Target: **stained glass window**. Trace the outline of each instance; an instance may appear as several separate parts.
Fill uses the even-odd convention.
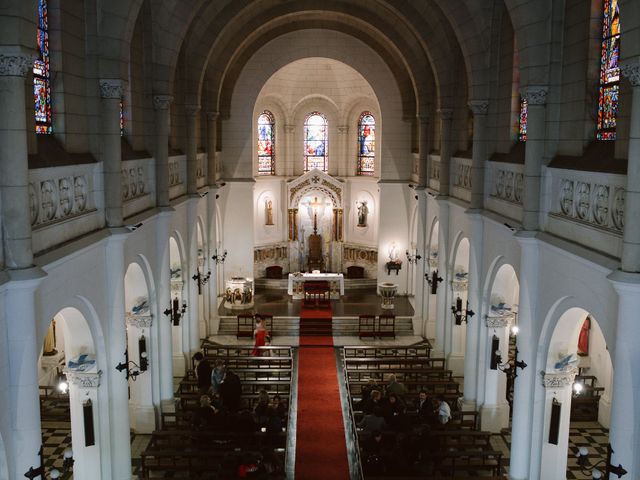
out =
[[[327,156],[327,150],[328,130],[327,121],[324,115],[318,112],[313,112],[307,116],[304,125],[304,170],[305,172],[316,168],[325,172],[328,170]]]
[[[124,103],[124,99],[123,101],[121,98],[119,107],[120,117],[120,137],[124,137],[125,128],[125,124]]]
[[[620,18],[618,0],[604,0],[603,29],[601,55],[600,83],[598,109],[597,140],[616,140],[616,118],[618,107],[620,70],[619,66],[620,28]]]
[[[524,97],[520,97],[520,111],[519,115],[518,138],[519,141],[525,142],[527,138],[527,128],[528,106],[528,102]]]
[[[375,120],[373,116],[370,112],[363,112],[360,116],[358,124],[358,154],[357,175],[374,175],[375,171]]]
[[[38,0],[39,18],[37,33],[38,57],[34,62],[33,71],[33,89],[34,95],[35,117],[36,124],[35,129],[37,134],[49,134],[52,132],[51,123],[51,110],[49,59],[48,30],[48,21],[47,0]]]
[[[273,114],[266,110],[258,117],[258,175],[275,175],[275,120]]]

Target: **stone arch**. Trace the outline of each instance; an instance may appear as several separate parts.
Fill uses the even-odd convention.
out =
[[[172,305],[177,299],[178,305],[186,304],[188,295],[187,282],[191,280],[188,276],[188,259],[184,242],[182,236],[179,231],[174,230],[169,237],[169,267],[171,272],[170,279],[170,297]],[[174,375],[178,376],[185,375],[189,360],[189,312],[182,315],[178,326],[172,323],[171,329],[172,335],[172,349],[173,353],[172,358]]]

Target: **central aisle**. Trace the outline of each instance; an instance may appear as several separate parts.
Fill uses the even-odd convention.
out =
[[[344,427],[337,375],[335,353],[331,336],[301,336],[298,361],[298,403],[295,478],[300,480],[321,479],[349,479],[349,474]]]

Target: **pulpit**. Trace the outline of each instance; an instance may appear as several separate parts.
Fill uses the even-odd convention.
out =
[[[315,270],[324,271],[324,259],[322,253],[322,239],[321,235],[315,233],[308,236],[308,244],[309,246],[307,264],[308,262],[308,270],[311,271]]]

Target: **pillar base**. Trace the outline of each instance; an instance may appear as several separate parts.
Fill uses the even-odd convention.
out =
[[[505,402],[497,405],[483,405],[480,410],[481,418],[481,430],[488,431],[495,433],[500,433],[502,429],[509,427],[509,404]]]
[[[452,370],[454,376],[463,376],[464,372],[464,355],[457,353],[451,353],[447,358],[447,368]]]
[[[130,413],[132,430],[137,434],[151,434],[156,428],[155,410],[153,406],[145,405],[134,405],[136,404],[130,406]]]
[[[463,398],[462,403],[461,409],[464,411],[475,411],[477,407],[477,403],[476,400],[472,399]]]

